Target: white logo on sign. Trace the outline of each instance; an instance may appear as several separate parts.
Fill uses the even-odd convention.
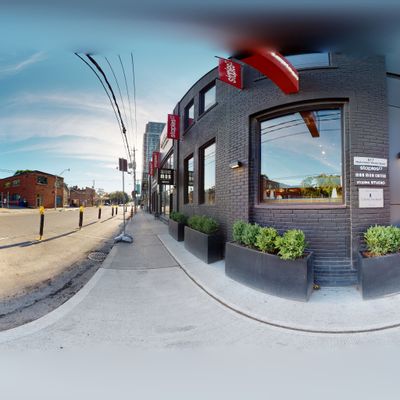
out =
[[[225,61],[226,63],[226,72],[228,81],[232,83],[236,83],[237,81],[237,73],[234,64],[230,61]]]

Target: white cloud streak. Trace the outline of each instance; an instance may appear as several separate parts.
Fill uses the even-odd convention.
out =
[[[31,55],[31,56],[26,59],[10,65],[0,66],[0,77],[7,75],[10,75],[18,73],[26,69],[30,66],[46,59],[45,53],[43,52],[38,52]]]

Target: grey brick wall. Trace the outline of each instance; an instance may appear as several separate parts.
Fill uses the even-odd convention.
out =
[[[304,229],[310,249],[315,252],[315,270],[317,283],[328,285],[347,285],[356,283],[357,252],[362,244],[362,232],[372,224],[388,224],[390,220],[389,189],[385,187],[385,209],[358,209],[358,188],[354,185],[352,160],[354,156],[388,157],[388,132],[385,63],[384,58],[379,56],[357,57],[340,54],[332,54],[332,67],[300,71],[300,92],[294,95],[284,95],[269,79],[261,79],[258,72],[248,67],[244,67],[244,90],[240,91],[217,80],[217,104],[199,118],[199,91],[217,77],[217,69],[212,70],[202,78],[187,92],[173,112],[181,114],[181,139],[178,146],[175,142],[176,166],[178,171],[177,196],[174,200],[174,206],[188,215],[203,214],[215,217],[220,222],[225,239],[230,240],[232,225],[237,218],[275,227],[281,231],[293,228]],[[258,146],[259,136],[257,118],[270,111],[308,102],[334,102],[342,102],[344,106],[344,163],[345,205],[338,208],[287,208],[258,205]],[[199,148],[212,138],[216,138],[216,206],[198,204],[198,184]],[[183,205],[183,159],[194,153],[195,171],[194,205]],[[196,123],[183,134],[183,108],[194,98]],[[243,167],[235,170],[229,169],[229,164],[237,159],[243,163]]]

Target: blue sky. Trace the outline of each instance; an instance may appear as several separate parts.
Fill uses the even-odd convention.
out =
[[[75,20],[34,13],[34,17],[9,9],[0,18],[0,34],[11,39],[4,44],[0,57],[0,169],[36,169],[58,174],[69,167],[71,171],[63,174],[68,185],[91,186],[95,179],[95,187],[111,191],[120,189],[120,175],[116,169],[118,158],[125,155],[119,129],[108,99],[94,74],[74,55],[74,51],[93,53],[106,72],[118,95],[118,91],[104,57],[108,58],[114,69],[121,88],[128,117],[128,137],[138,150],[137,155],[138,177],[140,177],[143,132],[148,121],[166,121],[166,116],[193,83],[216,64],[215,55],[223,56],[227,55],[224,49],[211,41],[200,39],[195,35],[180,35],[179,30],[150,21],[140,20],[134,27],[101,18],[90,20],[83,18]],[[118,55],[122,57],[127,76],[129,92],[133,108],[133,90],[130,56],[130,51],[134,54],[136,78],[137,130],[131,125],[126,90]],[[0,178],[10,175],[0,171]]]

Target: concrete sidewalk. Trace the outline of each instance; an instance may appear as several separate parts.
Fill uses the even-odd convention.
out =
[[[56,310],[35,321],[11,330],[0,332],[0,348],[9,350],[74,348],[83,349],[109,344],[134,348],[182,348],[241,345],[262,346],[266,348],[279,348],[283,345],[299,349],[325,345],[329,347],[379,343],[398,343],[400,336],[399,322],[400,296],[393,296],[382,300],[364,301],[354,288],[335,289],[329,288],[315,292],[308,303],[295,302],[266,295],[235,282],[225,276],[223,261],[209,265],[205,264],[186,251],[183,244],[174,241],[168,234],[167,226],[150,215],[140,212],[127,224],[127,230],[134,238],[134,244],[119,243],[114,246],[103,265],[83,289]]]

